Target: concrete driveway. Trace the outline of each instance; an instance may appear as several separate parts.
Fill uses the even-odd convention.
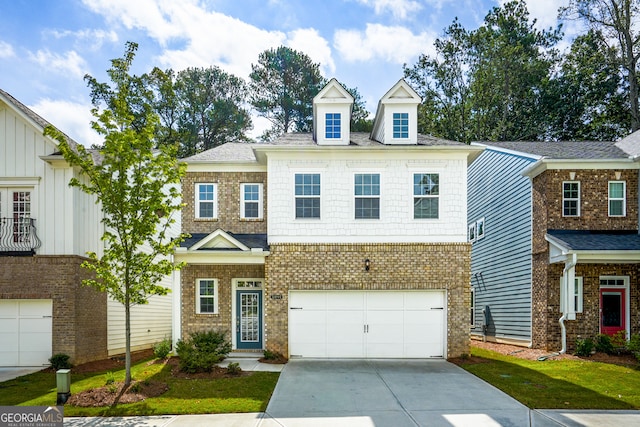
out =
[[[400,427],[409,426],[528,426],[532,424],[528,408],[492,386],[452,364],[442,360],[304,360],[290,360],[282,373],[265,414],[285,427],[346,426],[357,427],[392,426]],[[558,425],[550,420],[549,424],[540,419],[535,425]]]

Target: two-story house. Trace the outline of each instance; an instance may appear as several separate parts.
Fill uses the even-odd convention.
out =
[[[470,245],[466,240],[467,167],[483,149],[417,134],[417,107],[421,99],[405,81],[401,80],[380,99],[371,135],[349,131],[353,97],[333,78],[314,99],[314,133],[286,134],[270,144],[229,143],[186,159],[187,173],[183,183],[183,231],[192,235],[175,254],[175,260],[188,263],[180,272],[180,289],[176,291],[174,337],[185,337],[195,331],[215,329],[230,331],[233,349],[267,349],[291,357],[385,357],[402,358],[453,357],[468,352],[469,312]]]
[[[483,339],[531,346],[555,351],[573,349],[578,338],[594,337],[600,333],[613,334],[621,330],[627,335],[640,332],[638,312],[638,263],[640,259],[640,238],[638,234],[638,170],[640,165],[635,157],[612,142],[510,142],[475,144],[487,148],[469,168],[469,213],[468,236],[472,246],[472,334]]]
[[[88,278],[88,273],[81,265],[88,251],[102,253],[102,213],[94,198],[67,184],[72,177],[81,178],[78,171],[68,165],[57,149],[57,142],[43,135],[43,130],[49,123],[6,92],[0,89],[0,343],[0,366],[45,366],[52,354],[66,353],[75,364],[123,353],[125,344],[124,307],[93,288],[82,286],[82,279]],[[154,343],[171,337],[172,297],[153,297],[148,305],[132,308],[132,349],[150,348]],[[162,284],[171,288],[172,277],[167,277]],[[69,138],[70,145],[78,144]]]

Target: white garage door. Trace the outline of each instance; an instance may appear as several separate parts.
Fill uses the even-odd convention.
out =
[[[291,291],[289,298],[289,345],[291,357],[348,358],[420,358],[445,357],[445,291]]]
[[[0,349],[0,366],[36,366],[47,365],[52,352],[52,300],[0,300]]]

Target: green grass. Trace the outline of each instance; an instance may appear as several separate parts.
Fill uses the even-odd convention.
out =
[[[179,414],[261,412],[265,410],[279,377],[279,373],[263,372],[254,372],[248,376],[207,380],[201,379],[182,379],[171,377],[170,365],[158,364],[149,364],[147,359],[132,366],[132,375],[135,380],[146,380],[168,383],[169,390],[160,396],[131,404],[125,404],[104,408],[84,408],[65,405],[64,416],[111,416]],[[39,406],[55,405],[56,400],[56,389],[55,372],[38,372],[0,384],[0,406],[30,405]],[[85,390],[104,386],[109,375],[107,371],[87,374],[72,374],[71,394],[75,394]],[[116,381],[124,381],[124,370],[112,371]]]
[[[486,363],[463,363],[462,367],[508,394],[530,408],[543,409],[640,409],[640,370],[636,367],[627,367],[610,364],[579,360],[558,360],[534,361],[521,359],[478,348],[472,348],[472,355],[486,359]]]

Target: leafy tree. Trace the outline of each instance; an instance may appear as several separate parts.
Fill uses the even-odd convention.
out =
[[[312,125],[312,100],[326,82],[319,72],[319,64],[314,63],[306,54],[281,45],[276,49],[270,49],[263,52],[259,55],[258,64],[252,64],[252,71],[250,75],[251,103],[261,117],[265,117],[272,123],[272,127],[261,136],[262,140],[269,140],[289,131],[310,132]]]
[[[638,74],[638,61],[640,57],[640,27],[638,23],[640,19],[640,0],[571,0],[568,7],[561,9],[561,16],[586,21],[592,29],[597,30],[594,34],[598,34],[603,44],[615,43],[619,54],[618,59],[620,65],[625,71],[626,86],[625,91],[627,95],[630,117],[629,127],[632,132],[640,129],[640,92]]]
[[[348,92],[353,96],[354,100],[351,118],[351,132],[371,132],[373,125],[373,119],[369,118],[370,114],[362,97],[362,96],[357,88],[350,88],[341,83],[340,83],[345,89]]]
[[[574,39],[569,53],[563,57],[559,71],[550,82],[545,101],[550,107],[549,129],[545,138],[553,140],[616,140],[628,133],[629,114],[625,97],[623,78],[616,59],[617,55],[616,49],[603,44],[601,35],[593,30]]]
[[[103,254],[89,253],[89,260],[83,263],[83,267],[95,273],[95,278],[82,281],[106,293],[125,307],[126,367],[125,387],[131,383],[130,326],[130,311],[132,306],[147,303],[150,295],[166,295],[168,290],[157,283],[177,268],[168,257],[183,238],[171,239],[169,229],[181,207],[178,187],[185,168],[176,160],[176,145],[163,145],[156,151],[154,138],[158,117],[149,104],[140,100],[151,96],[139,87],[140,78],[129,74],[138,44],[127,42],[124,57],[112,60],[108,74],[112,83],[99,83],[89,75],[85,77],[91,92],[94,107],[91,111],[96,120],[92,124],[93,129],[104,137],[104,144],[99,152],[101,160],[95,163],[91,154],[81,146],[71,147],[63,134],[51,127],[45,128],[45,133],[59,141],[59,149],[69,163],[81,171],[80,179],[72,179],[70,185],[78,187],[85,192],[96,196],[104,214],[102,221],[105,227]]]
[[[225,72],[218,67],[213,66],[206,68],[190,68],[176,73],[172,70],[162,71],[157,68],[144,77],[152,91],[152,97],[149,101],[160,118],[160,125],[157,130],[158,144],[179,142],[180,146],[178,154],[183,158],[231,141],[248,141],[246,133],[251,127],[251,120],[248,111],[242,107],[247,96],[247,87],[243,80]]]
[[[411,69],[404,65],[404,72],[405,76],[422,96],[423,102],[419,108],[419,132],[435,135],[452,140],[470,142],[473,136],[469,133],[470,111],[470,93],[468,72],[471,60],[468,54],[469,50],[469,35],[457,19],[445,30],[444,37],[435,40],[436,57],[421,54],[417,62]]]

